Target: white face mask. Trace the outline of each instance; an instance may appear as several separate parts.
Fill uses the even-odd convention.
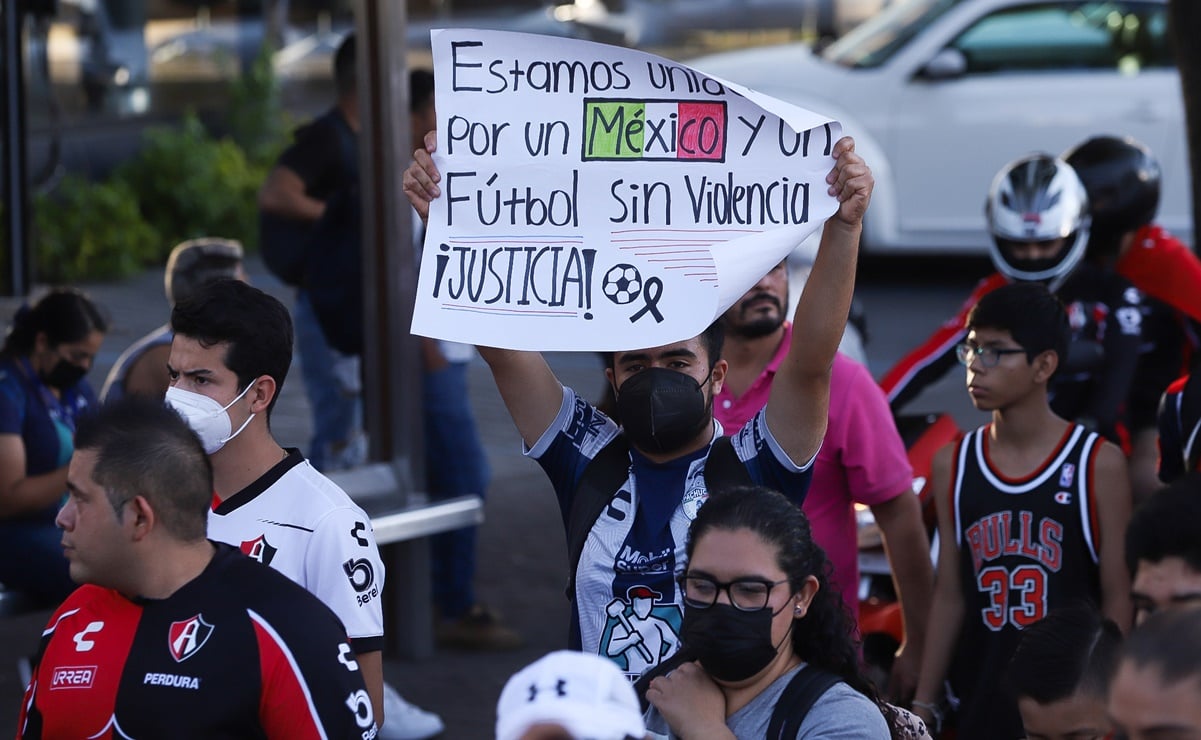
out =
[[[165,402],[182,416],[194,432],[198,435],[207,454],[212,455],[244,430],[256,414],[251,414],[239,428],[231,433],[232,423],[227,412],[230,407],[244,396],[250,390],[251,384],[226,406],[222,407],[219,402],[207,396],[175,387],[169,387],[166,392]]]

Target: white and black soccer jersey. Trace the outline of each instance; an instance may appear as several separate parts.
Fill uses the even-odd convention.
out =
[[[1008,739],[1022,736],[1022,723],[1013,702],[1002,701],[1001,678],[1017,645],[1021,630],[1044,617],[1052,609],[1085,601],[1100,605],[1099,537],[1094,489],[1095,458],[1102,444],[1099,435],[1070,424],[1057,448],[1039,468],[1020,480],[1007,478],[993,467],[988,454],[989,425],[967,433],[958,444],[952,471],[951,508],[959,550],[960,587],[964,596],[963,625],[949,676],[961,701],[958,717],[959,737]]]
[[[612,658],[629,676],[636,676],[667,658],[678,649],[683,603],[674,576],[684,568],[684,549],[688,527],[708,494],[703,475],[709,447],[663,464],[652,462],[632,449],[630,475],[594,525],[584,545],[576,574],[571,640],[585,650]],[[567,387],[556,421],[526,454],[536,459],[551,479],[565,522],[579,482],[588,463],[620,432],[617,424]],[[754,481],[781,491],[800,506],[808,489],[812,471],[811,459],[802,467],[791,461],[767,428],[762,411],[732,437],[733,447]],[[723,432],[715,422],[717,435]]]
[[[383,649],[383,618],[381,596],[384,585],[384,572],[370,519],[342,489],[310,465],[296,449],[290,449],[286,458],[249,486],[213,507],[208,519],[209,538],[234,545],[254,559],[283,573],[319,598],[340,617],[354,643],[356,654]]]
[[[200,575],[163,600],[131,600],[110,589],[87,585],[76,590],[55,612],[44,631],[33,674],[22,703],[17,732],[18,739],[49,738],[281,738],[298,739],[375,737],[374,717],[362,676],[341,624],[329,609],[288,579],[253,562],[228,545],[218,544],[212,561]]]

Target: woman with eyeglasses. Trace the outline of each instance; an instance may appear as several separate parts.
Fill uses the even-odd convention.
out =
[[[50,604],[59,602],[73,590],[54,517],[67,490],[67,464],[72,454],[75,425],[79,416],[96,403],[96,395],[84,376],[90,369],[109,325],[95,305],[84,294],[68,288],[51,291],[32,306],[23,306],[14,317],[0,353],[0,584]]]
[[[686,549],[688,566],[678,578],[685,604],[681,635],[683,653],[696,658],[651,681],[645,695],[652,708],[647,712],[648,731],[670,738],[732,738],[760,740],[768,735],[778,702],[797,674],[828,675],[834,683],[819,693],[795,730],[777,737],[921,738],[925,733],[905,735],[895,709],[883,703],[862,672],[854,628],[838,590],[830,586],[827,557],[811,536],[808,522],[799,507],[775,491],[756,485],[713,491],[691,524]]]

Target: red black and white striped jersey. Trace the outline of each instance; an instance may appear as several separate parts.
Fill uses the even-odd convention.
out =
[[[344,629],[335,615],[316,598],[284,576],[245,557],[233,547],[217,544],[215,556],[203,572],[165,600],[131,600],[112,590],[88,584],[76,590],[56,611],[44,632],[31,682],[26,691],[18,726],[17,738],[370,738],[376,735],[372,706]]]

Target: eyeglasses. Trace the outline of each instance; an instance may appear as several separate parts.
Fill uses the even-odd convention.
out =
[[[978,359],[983,367],[990,368],[997,366],[1002,356],[1013,354],[1025,354],[1027,350],[1020,348],[999,348],[988,346],[975,346],[965,343],[958,343],[955,348],[958,361],[966,367],[971,365],[974,360]]]
[[[753,578],[741,579],[722,583],[706,576],[683,574],[678,579],[685,602],[690,607],[703,609],[713,606],[722,590],[726,592],[731,604],[740,611],[754,612],[766,608],[772,589],[780,584],[787,583],[788,579],[773,581]]]

